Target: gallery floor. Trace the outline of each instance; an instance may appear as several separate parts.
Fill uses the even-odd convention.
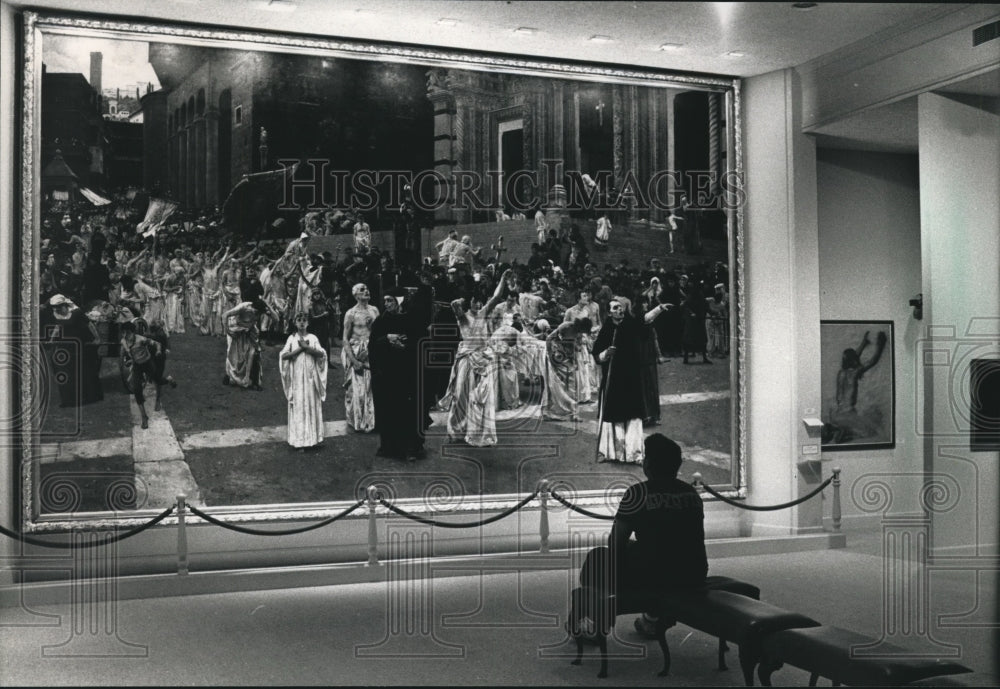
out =
[[[125,600],[87,611],[95,602],[83,600],[57,605],[32,604],[30,591],[21,605],[0,609],[0,685],[459,685],[593,686],[598,682],[595,648],[590,648],[582,666],[570,666],[572,648],[563,630],[569,589],[575,585],[576,571],[549,571],[525,573],[507,572],[412,581],[389,580],[373,583],[202,595]],[[913,613],[913,625],[887,626],[883,587],[889,563],[883,557],[882,532],[850,532],[846,549],[723,558],[711,561],[711,573],[734,576],[760,585],[763,600],[876,638],[883,636],[908,649],[948,654],[978,672],[962,679],[969,686],[998,686],[997,572],[973,572],[928,568],[915,575],[928,584],[928,595]],[[714,639],[680,625],[667,632],[674,660],[670,678],[658,678],[659,653],[654,642],[639,638],[629,616],[619,618],[612,644],[611,676],[601,686],[740,686],[742,680],[733,650],[729,672],[715,670]],[[809,676],[788,666],[772,676],[775,685],[804,686]]]

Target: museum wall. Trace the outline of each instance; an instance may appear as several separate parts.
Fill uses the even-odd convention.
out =
[[[851,215],[867,213],[886,219],[893,207],[911,213],[912,189],[899,180],[908,179],[907,166],[887,159],[865,159],[860,155],[835,160],[817,155],[813,141],[803,133],[804,90],[817,88],[817,79],[802,85],[803,76],[792,69],[744,80],[744,140],[748,203],[744,210],[747,308],[748,470],[749,500],[762,505],[796,498],[811,489],[798,465],[811,459],[818,440],[807,436],[800,418],[820,407],[818,351],[820,318],[842,318],[857,287],[840,276],[845,266],[870,261],[896,264],[887,294],[864,304],[870,313],[891,313],[897,324],[897,385],[905,378],[902,353],[916,341],[906,300],[920,289],[918,264],[922,267],[925,296],[936,318],[957,318],[988,313],[995,317],[1000,306],[997,234],[997,117],[933,96],[921,96],[920,239],[914,243],[911,215],[886,223],[889,235],[863,237],[881,247],[861,254],[860,247],[841,246],[828,251],[832,239],[843,231],[862,236],[864,225],[829,216],[838,206],[851,207],[874,184],[880,184],[891,208],[871,200],[851,209]],[[15,91],[18,35],[11,7],[0,2],[0,218],[0,277],[5,285],[15,285],[18,186],[16,117],[20,99]],[[306,538],[282,546],[283,551],[257,550],[274,544],[250,544],[209,535],[207,528],[192,536],[192,552],[234,565],[326,560],[332,557],[363,558],[364,523],[358,519],[345,529],[355,543],[322,546]],[[969,518],[975,519],[996,544],[997,453],[970,454],[966,446],[952,462],[962,470],[960,489],[983,494],[973,512],[955,510],[939,519],[944,539],[961,544]],[[897,449],[873,455],[868,465],[861,454],[824,463],[824,476],[833,464],[845,467],[845,507],[850,517],[849,490],[853,475],[864,469],[910,466],[904,450],[923,442],[924,464],[932,469],[944,465],[935,453],[945,446],[915,435],[899,435]],[[824,516],[820,502],[796,509],[749,515],[746,531],[758,536],[818,530]],[[170,528],[121,544],[131,570],[168,568],[175,537]],[[8,442],[0,451],[0,518],[5,525],[16,525],[14,461]],[[498,524],[489,549],[519,543],[518,525],[512,521]],[[730,534],[733,514],[712,507],[713,535]],[[11,419],[10,384],[0,385],[0,419]],[[12,317],[13,290],[0,290],[0,317]],[[952,231],[958,218],[963,233],[960,256],[955,256]],[[478,539],[467,539],[444,549],[448,553],[482,544]],[[12,541],[0,538],[0,557],[13,551]],[[943,423],[944,408],[934,407],[931,423]],[[914,419],[927,391],[915,391]],[[531,516],[521,526],[532,534],[538,517]],[[954,155],[956,145],[973,161],[972,165]],[[893,236],[910,241],[902,249],[891,242]],[[849,201],[825,188],[836,184]],[[12,373],[5,360],[0,367],[5,377]],[[897,429],[906,428],[902,414],[897,417]],[[892,83],[890,72],[879,79]],[[981,204],[984,193],[993,202]]]
[[[747,200],[744,211],[745,233],[747,322],[746,333],[748,428],[748,493],[754,504],[776,504],[795,499],[815,488],[798,465],[818,458],[817,439],[809,438],[800,418],[816,413],[819,403],[819,367],[814,354],[819,348],[819,325],[816,210],[815,143],[801,132],[798,116],[801,95],[797,77],[792,70],[784,70],[744,80],[744,141]],[[821,502],[810,501],[797,508],[772,512],[756,512],[746,515],[752,536],[807,532],[821,528]]]
[[[928,402],[924,460],[929,479],[939,486],[932,507],[934,550],[946,555],[997,555],[1000,524],[1000,463],[997,450],[971,452],[969,443],[970,405],[974,393],[969,386],[969,366],[971,359],[1000,357],[1000,172],[1000,116],[987,98],[969,104],[957,98],[929,93],[919,95],[919,124],[922,265],[926,320],[933,329],[927,333],[923,393]]]
[[[842,468],[845,481],[843,511],[846,528],[867,515],[850,497],[852,485],[878,477],[888,483],[896,497],[891,508],[893,514],[916,512],[920,508],[916,499],[921,483],[923,445],[915,427],[923,409],[917,402],[915,380],[919,370],[917,344],[927,320],[915,320],[908,300],[921,292],[920,199],[917,155],[848,150],[822,149],[817,150],[817,174],[819,233],[819,287],[821,320],[892,320],[895,343],[894,358],[896,447],[889,450],[823,451],[823,462]]]

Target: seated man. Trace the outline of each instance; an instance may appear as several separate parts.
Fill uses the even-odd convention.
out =
[[[612,590],[620,591],[640,589],[665,590],[680,588],[696,588],[704,584],[708,569],[704,537],[704,515],[701,497],[691,485],[676,477],[683,460],[680,447],[673,441],[658,433],[646,438],[643,470],[649,480],[630,486],[623,496],[609,536],[609,556],[611,564]],[[635,626],[640,633],[652,635],[654,618],[645,615],[636,620]],[[636,540],[629,540],[634,532]]]

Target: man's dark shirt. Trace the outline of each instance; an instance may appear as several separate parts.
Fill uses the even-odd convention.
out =
[[[635,533],[637,558],[630,557],[619,564],[633,570],[637,567],[643,571],[626,573],[625,581],[634,581],[632,574],[637,574],[646,583],[669,586],[699,586],[709,571],[704,541],[704,512],[701,497],[690,484],[675,478],[643,481],[628,488],[622,500],[615,518],[616,528],[623,528],[626,533]]]
[[[240,282],[240,291],[242,301],[252,301],[263,297],[263,286],[257,278],[243,278]]]

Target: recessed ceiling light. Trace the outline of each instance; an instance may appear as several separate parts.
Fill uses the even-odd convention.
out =
[[[457,19],[451,18],[442,18],[437,21],[436,24],[441,26],[452,27],[457,26],[459,22]]]
[[[279,12],[292,12],[297,8],[297,4],[292,0],[264,0],[261,2],[257,2],[258,6],[265,10]]]
[[[792,3],[792,7],[797,10],[804,11],[808,11],[814,9],[818,6],[818,3],[812,2],[796,2]]]
[[[731,51],[726,53],[726,57],[737,58],[741,58],[746,57],[746,53],[742,51]]]
[[[588,40],[592,42],[601,43],[610,43],[616,40],[609,36],[605,35],[592,35]]]
[[[663,51],[676,51],[682,48],[684,44],[674,43],[662,43],[658,48],[658,50]]]
[[[534,35],[539,31],[535,28],[529,27],[519,27],[514,29],[513,33],[521,35]]]

